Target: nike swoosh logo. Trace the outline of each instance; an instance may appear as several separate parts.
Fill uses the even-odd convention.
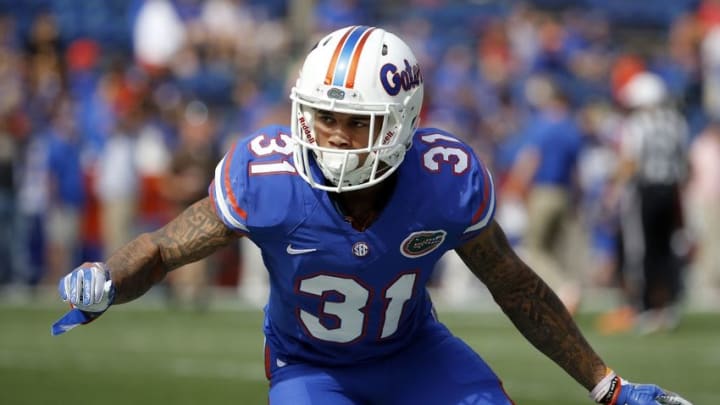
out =
[[[292,244],[288,244],[287,248],[286,249],[287,253],[291,255],[296,255],[310,253],[318,250],[314,248],[302,249],[297,249],[292,247]]]

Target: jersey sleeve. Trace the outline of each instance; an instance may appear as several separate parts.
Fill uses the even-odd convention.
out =
[[[487,167],[478,159],[474,157],[474,161],[476,169],[468,176],[467,196],[466,196],[468,212],[472,213],[468,225],[464,230],[462,236],[465,238],[477,233],[485,228],[494,219],[496,204],[496,195],[495,188],[492,176]]]
[[[209,187],[209,195],[213,202],[218,216],[229,228],[242,233],[248,233],[247,218],[245,199],[245,192],[247,184],[247,149],[243,147],[243,141],[236,141],[215,168],[214,178]]]
[[[427,208],[434,213],[440,222],[435,225],[448,231],[454,242],[461,243],[484,229],[493,220],[496,205],[495,189],[490,172],[485,165],[476,155],[471,146],[446,131],[434,128],[423,128],[417,132],[413,145],[421,175],[417,182],[427,185],[432,191],[432,197],[427,197],[427,188],[421,187],[414,188],[418,199],[429,198],[431,205]]]

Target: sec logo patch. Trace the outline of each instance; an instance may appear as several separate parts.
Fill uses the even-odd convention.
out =
[[[356,242],[352,247],[352,251],[354,255],[358,257],[362,257],[366,256],[369,252],[369,247],[367,243],[365,242]]]
[[[436,230],[432,231],[422,231],[414,232],[404,239],[400,247],[400,252],[406,257],[411,258],[415,258],[423,256],[437,249],[444,241],[447,233],[443,230]]]

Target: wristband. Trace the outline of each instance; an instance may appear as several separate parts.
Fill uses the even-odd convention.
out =
[[[617,398],[620,393],[623,380],[612,370],[608,368],[608,373],[592,390],[589,395],[596,403],[603,404],[614,404]]]

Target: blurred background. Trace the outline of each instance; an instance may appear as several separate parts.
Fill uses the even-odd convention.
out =
[[[58,349],[79,352],[70,341],[25,340],[29,334],[40,336],[62,310],[54,291],[57,280],[83,261],[99,261],[141,232],[156,229],[206,193],[215,165],[232,142],[269,123],[290,124],[289,92],[305,54],[323,33],[351,24],[382,26],[409,42],[422,66],[426,89],[422,125],[447,129],[468,142],[491,169],[498,194],[497,218],[519,252],[560,295],[567,306],[616,361],[656,376],[668,386],[690,366],[718,370],[720,351],[696,351],[717,344],[720,299],[720,0],[486,0],[464,1],[442,0],[103,0],[0,0],[0,319],[4,325],[17,325],[0,333],[0,374],[27,393],[10,395],[11,403],[47,403],[29,395],[38,377],[47,376],[58,388],[68,378],[51,371],[67,367],[85,377],[98,371],[90,359],[57,357]],[[100,359],[108,347],[91,343],[123,335],[124,355],[150,343],[160,324],[167,342],[184,333],[181,324],[198,323],[210,331],[237,318],[211,310],[261,308],[266,292],[264,272],[255,247],[244,241],[177,272],[129,309],[156,308],[156,317],[117,315],[117,323],[147,322],[144,334],[133,335],[120,325],[73,332]],[[260,357],[222,364],[234,335],[228,331],[227,341],[210,334],[177,345],[172,356],[198,356],[162,370],[162,358],[144,366],[163,374],[200,379],[206,393],[239,390],[231,381],[248,379],[258,399],[264,395]],[[535,375],[532,350],[512,345],[511,328],[497,318],[481,318],[490,329],[471,331],[469,318],[455,314],[449,320],[475,344],[490,344],[490,353],[521,353],[523,359],[498,365],[509,372],[509,386],[523,404],[565,403],[542,383],[526,389],[525,382]],[[433,288],[437,304],[454,312],[495,308],[490,298],[451,253],[440,262]],[[680,338],[662,337],[639,365],[625,359],[622,345],[599,337],[631,332],[634,338],[678,329]],[[653,218],[633,215],[631,195],[639,190],[672,203]],[[165,390],[135,403],[196,403],[170,379]],[[243,329],[253,353],[261,351],[260,320],[256,315],[244,315],[252,327]],[[679,383],[712,403],[715,387],[706,380]],[[650,248],[655,242],[629,229],[638,217],[645,235],[667,235],[658,252]],[[37,312],[17,312],[18,307],[37,302],[50,303]],[[207,364],[205,347],[216,347],[220,363]],[[134,363],[109,370],[126,376],[139,370]],[[162,353],[175,347],[161,344],[140,352]],[[647,278],[656,268],[660,275],[649,288]],[[671,364],[655,368],[660,356]],[[186,308],[191,315],[167,311]],[[576,399],[585,397],[573,384]]]
[[[499,203],[497,218],[519,251],[561,295],[571,311],[619,308],[633,299],[630,286],[639,281],[627,264],[648,249],[623,232],[623,196],[640,171],[627,175],[626,162],[646,158],[632,151],[629,133],[648,126],[632,122],[635,113],[657,107],[665,111],[652,120],[678,144],[647,167],[650,173],[672,172],[679,191],[677,211],[654,222],[670,223],[672,238],[668,259],[677,264],[680,279],[672,281],[672,304],[700,310],[719,310],[720,262],[717,245],[720,231],[720,151],[717,121],[720,109],[720,0],[657,0],[652,3],[615,0],[455,1],[283,0],[110,0],[99,2],[72,0],[0,1],[0,290],[6,300],[50,294],[57,280],[80,262],[101,260],[140,232],[156,229],[205,193],[216,163],[233,141],[266,124],[290,122],[288,95],[303,57],[320,35],[348,24],[379,25],[399,34],[414,48],[423,68],[427,87],[422,124],[446,129],[469,142],[493,172]],[[228,248],[170,278],[159,290],[170,305],[189,302],[200,310],[209,305],[216,290],[261,307],[265,292],[262,266],[251,243]],[[474,304],[483,287],[468,279],[450,255],[440,263],[435,284],[439,303],[460,307]]]

